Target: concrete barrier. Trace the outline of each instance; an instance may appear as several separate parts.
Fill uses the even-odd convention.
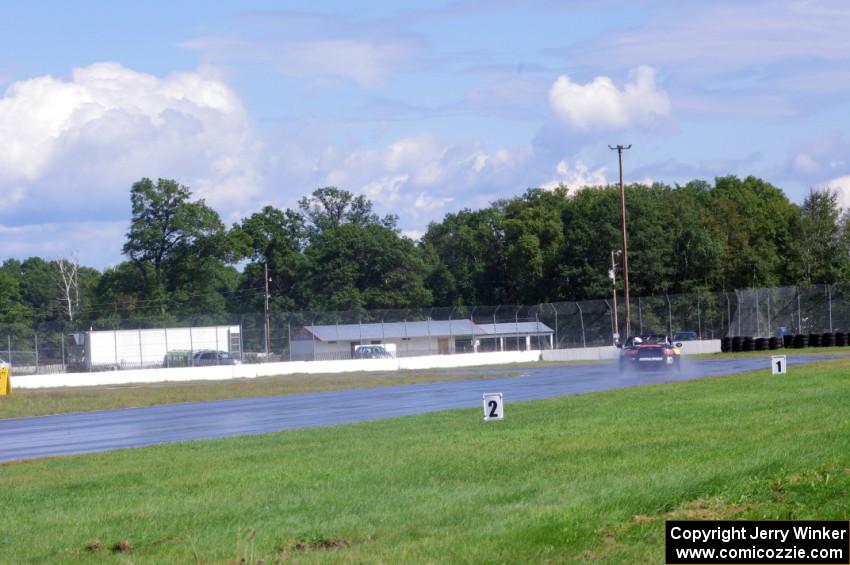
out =
[[[314,374],[356,372],[383,372],[400,370],[461,367],[539,361],[541,351],[495,352],[385,359],[364,359],[321,361],[301,361],[261,364],[180,368],[163,368],[136,370],[13,376],[12,383],[14,388],[42,388],[104,386],[138,383],[173,382],[208,380],[222,380],[293,374]]]
[[[617,359],[619,356],[619,349],[613,346],[604,346],[602,347],[574,348],[570,349],[546,350],[542,351],[542,359],[545,361],[587,361],[608,360]],[[706,353],[717,353],[721,352],[721,344],[720,340],[699,340],[695,341],[683,341],[681,350],[683,355],[688,355]]]
[[[717,353],[721,352],[721,340],[717,339],[718,340],[706,340],[686,341],[682,342],[682,354],[686,355],[708,353]]]
[[[140,383],[173,382],[207,380],[247,379],[268,376],[294,374],[318,374],[352,372],[384,372],[388,371],[462,367],[532,362],[540,360],[549,361],[592,361],[617,359],[620,350],[612,346],[566,349],[475,353],[382,359],[364,359],[321,361],[298,361],[277,363],[183,368],[169,368],[81,373],[61,373],[46,375],[27,375],[11,376],[12,388],[44,388],[102,386]],[[720,340],[683,341],[683,354],[720,352]]]
[[[619,355],[619,349],[613,346],[606,346],[602,347],[574,348],[568,349],[548,350],[542,351],[542,359],[545,361],[593,361],[617,359]]]

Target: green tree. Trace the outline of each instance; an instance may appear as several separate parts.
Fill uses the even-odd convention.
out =
[[[143,281],[141,288],[137,288],[146,304],[159,310],[160,314],[185,312],[189,315],[197,315],[199,307],[213,309],[212,313],[223,313],[224,303],[220,293],[233,283],[234,277],[225,273],[224,260],[232,258],[230,240],[218,214],[201,200],[192,201],[190,189],[174,180],[159,179],[156,184],[144,177],[131,188],[132,220],[123,251],[136,267]]]
[[[832,284],[842,279],[842,275],[847,273],[848,257],[842,237],[837,193],[829,189],[819,190],[811,189],[800,208],[799,216],[795,218],[792,228],[795,271],[792,275],[799,284]]]
[[[231,310],[242,312],[259,312],[263,310],[264,264],[268,264],[270,304],[271,312],[284,312],[302,308],[304,304],[303,281],[306,270],[306,260],[302,252],[307,244],[307,231],[303,216],[291,210],[282,211],[267,205],[258,213],[253,214],[231,229],[231,237],[240,257],[249,259],[239,283],[238,290],[231,303]]]
[[[426,257],[436,258],[437,262],[431,264],[427,285],[434,297],[435,305],[464,305],[497,304],[504,294],[504,263],[503,212],[491,206],[477,211],[466,209],[446,215],[441,223],[431,222],[421,242]]]
[[[365,196],[361,195],[356,196],[349,192],[335,187],[325,187],[316,190],[308,197],[302,198],[299,202],[299,206],[306,221],[310,223],[313,231],[322,231],[346,224],[365,226],[375,224],[379,224],[392,229],[396,228],[397,216],[391,215],[380,218],[372,211],[373,205]]]
[[[191,193],[188,187],[181,185],[175,180],[158,179],[156,185],[149,178],[143,178],[131,187],[132,220],[123,251],[138,267],[141,275],[147,280],[150,272],[142,266],[148,264],[153,266],[154,284],[162,285],[164,281],[163,270],[167,263],[177,255],[184,255],[188,248],[199,255],[224,258],[225,254],[225,228],[217,213],[206,205],[204,200],[190,201]]]
[[[425,307],[431,303],[431,294],[425,287],[424,282],[427,275],[427,267],[413,241],[408,238],[401,237],[393,230],[382,225],[373,223],[368,225],[344,224],[323,231],[313,237],[305,253],[308,260],[308,286],[310,294],[310,305],[315,310],[352,310]]]

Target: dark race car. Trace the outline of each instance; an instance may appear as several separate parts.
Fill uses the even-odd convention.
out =
[[[624,372],[631,368],[663,369],[680,370],[680,361],[681,357],[680,344],[673,344],[666,335],[656,334],[629,337],[622,347],[619,360],[620,371]]]

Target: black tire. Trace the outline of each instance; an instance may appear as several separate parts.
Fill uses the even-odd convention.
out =
[[[808,346],[812,347],[816,347],[821,345],[821,334],[813,333],[808,334]]]
[[[721,351],[723,352],[727,352],[732,351],[732,338],[730,337],[725,337],[721,339]]]
[[[790,334],[787,334],[782,337],[783,345],[783,347],[788,348],[792,348],[794,344],[794,335]]]
[[[755,351],[755,340],[751,337],[744,337],[744,341],[742,346],[742,350],[745,351]]]
[[[831,332],[826,332],[821,335],[821,347],[831,347],[835,346],[835,334]]]
[[[848,335],[843,332],[835,332],[835,346],[848,346]]]
[[[733,353],[734,352],[738,352],[742,351],[743,344],[744,338],[740,336],[734,336],[731,343]]]
[[[771,350],[775,350],[779,349],[783,346],[783,342],[782,338],[774,336],[774,337],[769,338],[769,349]]]
[[[796,334],[794,337],[794,348],[804,348],[808,347],[808,336],[804,334]]]
[[[769,339],[764,337],[754,338],[755,346],[755,350],[759,351],[763,351],[768,349],[769,343]]]

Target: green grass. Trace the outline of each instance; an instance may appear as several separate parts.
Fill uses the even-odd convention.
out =
[[[522,403],[507,402],[505,422],[483,422],[481,410],[460,410],[353,425],[161,446],[0,466],[0,563],[235,563],[243,562],[340,563],[516,563],[557,562],[658,563],[663,559],[663,523],[666,518],[743,519],[850,519],[850,360],[837,360],[796,368],[786,377],[771,377],[764,372]],[[133,551],[113,553],[108,549],[125,539]],[[321,550],[323,542],[344,546]]]
[[[273,396],[393,386],[410,384],[464,380],[494,377],[492,373],[471,374],[468,369],[457,369],[457,372],[439,372],[420,370],[374,373],[361,372],[326,374],[300,374],[218,381],[169,382],[88,387],[67,387],[43,389],[13,389],[12,396],[0,397],[0,419],[167,404],[253,397]],[[498,373],[504,377],[518,376],[519,370]]]

